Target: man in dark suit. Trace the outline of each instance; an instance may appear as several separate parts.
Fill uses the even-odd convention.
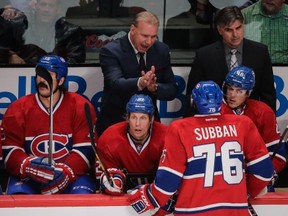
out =
[[[100,110],[97,117],[96,128],[98,136],[108,127],[113,124],[124,120],[126,109],[126,105],[132,95],[138,93],[149,95],[152,99],[156,108],[156,100],[172,100],[176,97],[177,91],[176,81],[170,63],[170,51],[167,45],[157,40],[157,34],[159,26],[159,20],[154,14],[146,11],[137,14],[132,24],[131,24],[129,34],[117,40],[111,42],[100,49],[100,64],[104,77],[104,88]],[[160,121],[160,116],[157,109],[154,116],[156,120]]]
[[[203,47],[196,51],[196,55],[189,75],[186,92],[186,100],[184,106],[184,112],[183,117],[187,117],[195,114],[195,110],[191,106],[191,92],[197,82],[204,80],[214,80],[218,85],[222,86],[224,80],[226,75],[230,70],[230,60],[232,55],[230,51],[236,48],[237,65],[243,65],[252,68],[255,73],[256,84],[250,97],[264,102],[270,106],[276,112],[276,94],[274,84],[274,79],[271,62],[267,46],[263,44],[249,40],[244,38],[244,18],[239,8],[235,6],[230,6],[219,10],[215,16],[215,21],[218,33],[221,37],[221,39],[209,45]]]

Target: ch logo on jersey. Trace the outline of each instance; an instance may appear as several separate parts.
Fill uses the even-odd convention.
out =
[[[68,135],[62,134],[53,134],[52,150],[53,154],[53,159],[56,161],[66,156],[70,151],[72,147],[71,146]],[[30,148],[27,146],[30,150],[32,154],[39,157],[43,156],[46,157],[48,156],[49,142],[49,135],[47,132],[46,134],[42,134],[37,136],[31,141]]]

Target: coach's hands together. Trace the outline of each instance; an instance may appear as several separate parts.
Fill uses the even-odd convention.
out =
[[[143,70],[141,73],[142,76],[141,77],[139,83],[141,90],[145,89],[146,88],[151,92],[156,92],[157,90],[158,85],[157,82],[157,78],[155,74],[155,66],[152,66],[150,71],[146,72],[146,74]]]

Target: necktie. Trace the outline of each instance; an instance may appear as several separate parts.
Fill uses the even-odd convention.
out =
[[[233,49],[230,51],[231,55],[230,65],[230,69],[231,71],[234,67],[238,66],[237,58],[236,55],[237,49]]]
[[[146,72],[146,66],[144,58],[145,53],[138,52],[139,56],[140,56],[139,61],[139,67],[140,73],[142,71]]]

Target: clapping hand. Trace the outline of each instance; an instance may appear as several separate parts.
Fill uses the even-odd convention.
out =
[[[146,88],[151,92],[156,92],[157,90],[157,86],[158,86],[157,82],[157,78],[155,74],[155,66],[151,66],[151,70],[145,73],[143,70],[141,73],[142,76],[140,80],[140,85],[142,89]]]

